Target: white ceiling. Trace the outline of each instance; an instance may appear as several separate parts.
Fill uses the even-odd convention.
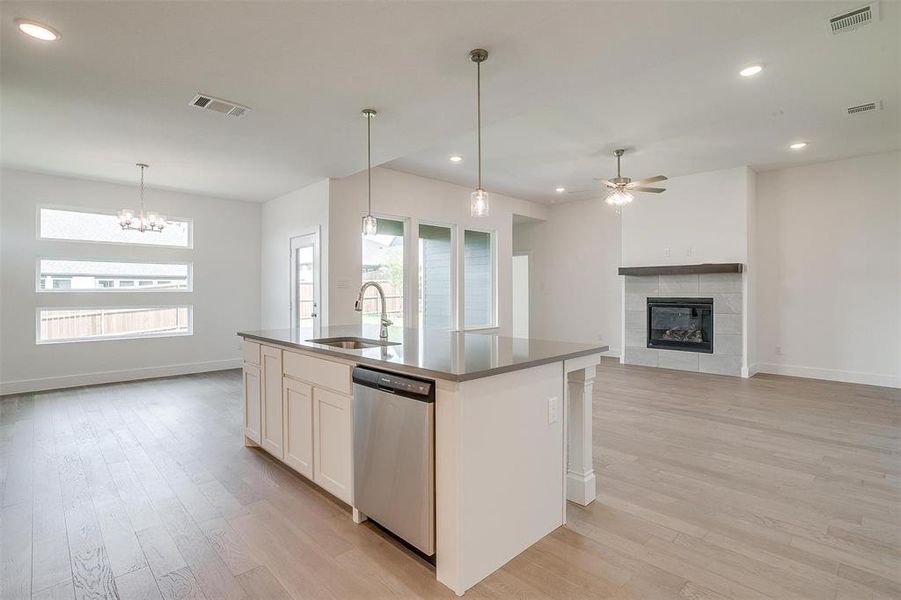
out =
[[[559,184],[575,190],[592,187],[592,177],[613,175],[612,149],[622,146],[633,150],[624,157],[624,175],[637,178],[659,173],[672,176],[745,164],[766,169],[900,148],[899,75],[900,3],[881,2],[882,20],[853,33],[828,35],[824,19],[861,2],[396,3],[140,2],[4,2],[0,4],[2,161],[5,166],[117,181],[135,181],[135,161],[149,162],[148,185],[262,202],[323,178],[345,176],[365,167],[365,123],[358,110],[371,105],[381,113],[373,125],[373,161],[396,169],[472,186],[475,177],[474,66],[466,57],[471,47],[486,47],[491,55],[483,67],[484,174],[486,189],[538,201],[565,199],[552,190]],[[237,120],[187,106],[197,91],[251,106],[251,114]],[[64,37],[57,43],[41,43],[16,33],[13,18],[30,17],[58,28]],[[844,107],[874,99],[884,101],[884,111],[847,118]],[[754,61],[768,65],[759,77],[743,80],[736,71]],[[812,144],[802,152],[788,151],[787,143],[803,138]],[[447,161],[454,152],[466,157],[460,164]]]

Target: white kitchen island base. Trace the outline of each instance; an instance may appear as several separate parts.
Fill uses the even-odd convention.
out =
[[[436,411],[436,567],[438,580],[460,595],[566,521],[566,497],[584,505],[594,500],[594,474],[591,468],[591,383],[599,354],[456,384],[439,380]],[[571,485],[575,476],[581,485]]]

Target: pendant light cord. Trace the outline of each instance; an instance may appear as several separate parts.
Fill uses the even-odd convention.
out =
[[[372,116],[367,114],[367,169],[368,191],[368,210],[367,215],[371,216],[371,124]]]
[[[478,148],[477,152],[478,158],[478,189],[482,189],[482,155],[481,132],[481,103],[480,99],[481,95],[480,91],[480,69],[481,61],[477,61],[477,66],[477,144]]]

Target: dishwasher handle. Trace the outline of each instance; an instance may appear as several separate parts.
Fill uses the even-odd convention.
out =
[[[391,393],[429,403],[433,403],[435,398],[433,381],[405,376],[400,376],[396,374],[358,366],[353,369],[352,378],[353,384],[380,390],[387,393]]]

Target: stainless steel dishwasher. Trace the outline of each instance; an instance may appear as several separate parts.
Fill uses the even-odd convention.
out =
[[[358,510],[426,555],[431,557],[435,552],[435,507],[434,416],[435,382],[362,367],[353,369],[354,395],[353,399],[354,445],[354,505]]]

